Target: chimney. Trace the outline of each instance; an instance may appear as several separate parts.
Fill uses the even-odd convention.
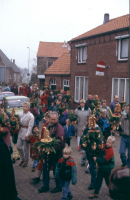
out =
[[[104,19],[103,24],[107,24],[105,23],[109,22],[109,13],[105,13],[104,15]]]
[[[13,62],[15,65],[15,60],[13,58]]]

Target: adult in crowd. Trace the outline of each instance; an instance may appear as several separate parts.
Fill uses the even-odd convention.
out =
[[[61,94],[58,94],[58,98],[57,98],[60,102],[64,101],[63,94],[59,93]]]
[[[77,130],[77,137],[78,147],[80,143],[80,137],[83,135],[82,128],[86,126],[87,118],[88,114],[89,116],[91,112],[91,109],[85,106],[85,102],[86,103],[84,99],[81,99],[80,102],[80,107],[78,107],[75,111],[75,115],[76,113],[78,117],[76,126]]]
[[[3,139],[2,135],[0,130],[0,161],[0,200],[20,200],[20,198],[18,198],[17,193],[15,181],[14,171],[13,168],[10,153],[8,147]]]
[[[29,143],[27,142],[28,136],[32,134],[32,130],[34,123],[34,118],[33,114],[29,112],[30,107],[30,103],[28,102],[24,102],[23,105],[23,112],[19,114],[20,123],[20,127],[18,135],[17,148],[20,155],[20,157],[22,160],[20,164],[20,166],[26,167],[28,163],[29,159]],[[23,145],[24,147],[24,152],[23,149]]]
[[[12,91],[10,89],[10,85],[6,85],[8,86],[3,90],[6,91]]]
[[[127,104],[126,109],[127,114],[122,116],[120,129],[119,129],[121,133],[120,132],[121,138],[120,147],[119,151],[121,160],[123,164],[121,165],[124,166],[130,167],[130,154],[129,150],[130,152],[129,147],[129,104],[128,106]],[[126,155],[126,151],[128,148],[128,158]]]
[[[58,108],[60,104],[60,100],[58,99],[56,100],[56,104],[53,108],[53,111],[57,111],[57,107]]]
[[[51,90],[48,97],[48,107],[49,109],[54,101],[55,103],[55,97],[52,90]]]
[[[62,95],[62,102],[64,100],[64,96],[65,94],[64,89],[61,89],[60,91],[60,95]],[[59,95],[58,93],[56,99],[59,99]]]
[[[33,114],[34,118],[34,125],[36,125],[36,118],[38,114],[38,109],[37,111],[36,104],[38,103],[34,102],[29,102],[31,103],[30,106],[30,112]]]
[[[26,84],[24,84],[23,89],[23,95],[26,96],[27,96],[27,93]]]
[[[130,196],[130,189],[129,191],[130,185],[130,176],[129,171],[130,169],[126,167],[125,168],[121,167],[119,168],[117,168],[113,170],[111,176],[110,176],[109,193],[110,197],[115,200],[128,200]]]
[[[112,115],[112,111],[111,111],[110,107],[107,106],[107,101],[106,100],[102,100],[102,103],[101,108],[106,109],[107,113],[108,116]]]
[[[30,87],[31,91],[32,92],[34,88],[34,84],[33,83]]]
[[[40,193],[45,192],[47,192],[49,189],[49,178],[50,180],[49,174],[51,166],[53,166],[53,174],[55,177],[55,171],[58,160],[62,157],[62,151],[65,146],[65,135],[63,127],[59,124],[58,119],[58,113],[56,112],[51,112],[50,115],[50,120],[51,124],[49,125],[48,129],[50,132],[50,137],[55,137],[55,138],[60,140],[60,143],[56,146],[54,148],[56,152],[56,154],[53,154],[49,160],[48,162],[47,160],[47,156],[45,156],[45,163],[43,163],[43,187],[40,189],[39,190]],[[61,180],[59,178],[55,178],[56,187],[52,190],[51,189],[51,193],[55,193],[63,191],[62,190]]]
[[[9,120],[6,124],[6,125],[1,124],[3,125],[0,127],[0,133],[2,137],[9,149],[10,149],[10,131],[11,125],[10,127],[10,123]],[[4,117],[8,119],[8,117],[4,111],[4,109],[2,105],[0,112],[4,114]]]
[[[15,83],[12,89],[13,93],[16,95],[18,95],[18,88],[16,84]]]
[[[88,96],[88,100],[87,100],[85,105],[86,107],[91,109],[92,98],[93,98],[91,93],[89,93]]]
[[[29,84],[27,84],[26,87],[27,93],[27,97],[30,97],[31,91]]]
[[[115,95],[114,98],[114,102],[113,100],[110,104],[110,108],[112,112],[113,114],[116,107],[116,104],[120,102],[119,101],[118,95]]]
[[[40,98],[41,100],[41,105],[45,104],[46,106],[48,102],[48,97],[49,95],[47,90],[44,90],[44,91]]]
[[[38,98],[38,93],[37,93],[35,88],[33,88],[33,91],[31,93],[31,97],[34,96],[34,99]]]
[[[24,89],[24,84],[21,83],[20,87],[19,88],[19,95],[24,95],[23,87]]]
[[[39,123],[42,119],[43,118],[43,114],[42,107],[38,104],[40,103],[37,103],[36,108],[37,108],[38,114],[36,116],[36,124],[39,128]]]
[[[107,139],[111,134],[111,126],[109,122],[109,117],[107,115],[107,110],[103,108],[100,110],[101,114],[96,120],[98,121],[96,123],[98,124],[102,131],[104,138],[105,142]]]

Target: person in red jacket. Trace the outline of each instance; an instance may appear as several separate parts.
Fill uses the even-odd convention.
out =
[[[24,85],[23,90],[23,95],[26,96],[27,96],[27,92],[26,85]]]
[[[37,161],[38,155],[35,155],[34,152],[33,146],[35,143],[36,142],[40,140],[39,135],[39,129],[37,125],[36,124],[33,128],[33,133],[27,140],[30,144],[31,142],[30,147],[30,156],[34,161],[33,160],[32,172],[34,172],[37,165]]]
[[[46,127],[48,130],[48,127],[50,123],[50,113],[48,112],[46,113],[44,114],[46,115],[44,115],[46,123],[43,124],[41,132],[41,139],[45,138],[44,137],[44,131],[43,127]],[[42,159],[41,159],[38,164],[38,169],[37,176],[31,180],[38,182],[40,181],[40,177],[42,173],[43,167],[43,163]]]
[[[47,105],[48,101],[48,97],[49,95],[47,90],[45,91],[44,92],[41,96],[41,98],[40,96],[41,101],[42,106],[43,104]]]
[[[21,85],[19,89],[19,95],[23,95],[23,92],[24,84],[21,83]]]

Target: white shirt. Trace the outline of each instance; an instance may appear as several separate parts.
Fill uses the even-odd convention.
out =
[[[82,108],[82,111],[84,111],[84,108]]]

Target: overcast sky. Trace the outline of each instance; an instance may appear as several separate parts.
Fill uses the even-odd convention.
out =
[[[36,57],[38,49],[39,41],[56,42],[62,42],[67,41],[102,24],[103,23],[104,13],[109,13],[110,19],[125,15],[129,13],[129,0],[0,0],[0,49],[6,54],[9,59],[15,59],[16,65],[22,68],[28,67],[28,55],[29,51],[26,47],[30,47],[30,60]],[[31,61],[30,66],[31,68]]]

